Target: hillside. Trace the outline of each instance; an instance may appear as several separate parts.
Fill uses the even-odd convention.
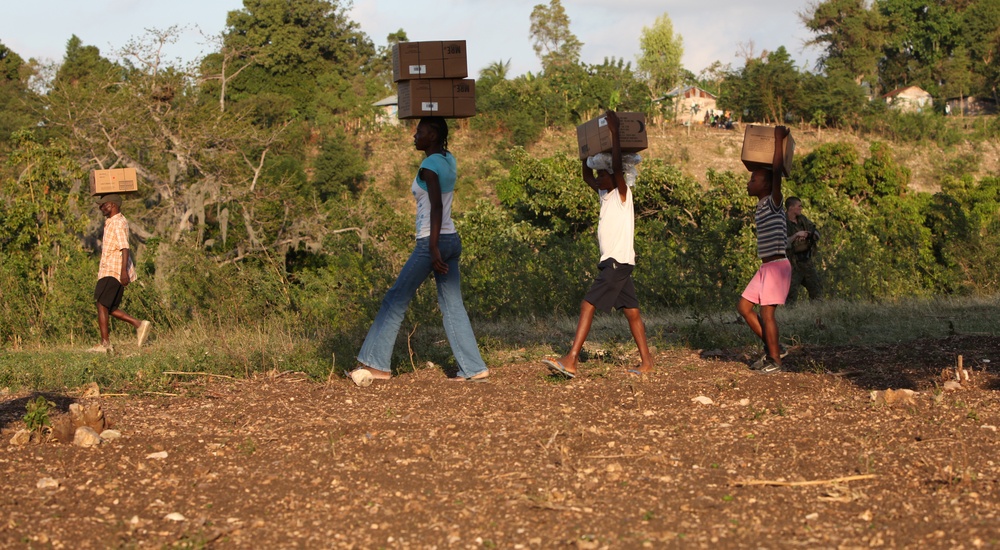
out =
[[[650,146],[643,157],[661,159],[682,169],[684,173],[707,185],[707,170],[746,172],[739,159],[743,136],[740,130],[721,130],[700,126],[689,128],[677,125],[650,127]],[[916,191],[935,192],[940,189],[940,179],[952,167],[960,167],[977,178],[1000,173],[1000,143],[989,141],[974,142],[968,140],[957,146],[945,149],[931,143],[917,145],[892,143],[897,161],[910,169],[912,176],[910,187]],[[420,156],[412,150],[412,129],[403,127],[388,128],[369,136],[367,145],[370,183],[401,209],[412,210],[413,206],[409,196],[409,186]],[[499,177],[504,167],[493,158],[507,147],[512,147],[506,139],[469,130],[467,122],[459,122],[451,138],[451,148],[458,157],[463,178],[471,178],[478,182]],[[871,141],[851,133],[837,130],[793,127],[797,159],[825,143],[846,142],[855,146],[861,159],[867,158]],[[528,150],[539,157],[561,153],[575,154],[575,133],[573,129],[548,129]],[[465,194],[459,207],[470,206],[478,196],[489,196],[492,192],[490,186],[479,185],[476,193]]]

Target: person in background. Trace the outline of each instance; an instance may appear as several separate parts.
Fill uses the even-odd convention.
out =
[[[105,353],[114,351],[109,338],[111,316],[130,324],[137,329],[137,346],[141,348],[151,331],[151,322],[146,320],[140,321],[130,316],[119,308],[125,288],[137,278],[128,242],[129,230],[128,221],[121,212],[122,196],[118,194],[108,194],[99,197],[96,203],[102,213],[106,218],[102,243],[102,251],[94,296],[97,304],[98,319],[101,343],[89,349],[90,352]]]
[[[821,299],[822,288],[813,262],[813,258],[820,235],[815,225],[802,214],[802,201],[796,197],[790,197],[784,202],[787,215],[787,234],[788,240],[786,252],[792,267],[792,273],[789,291],[786,303],[790,305],[796,301],[801,286],[805,286],[811,301]]]

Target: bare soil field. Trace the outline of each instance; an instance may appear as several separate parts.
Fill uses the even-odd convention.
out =
[[[71,402],[99,402],[120,438],[89,449],[53,442],[9,445],[33,393],[0,394],[0,547],[7,548],[747,548],[994,548],[1000,545],[1000,415],[999,336],[960,335],[870,347],[795,347],[785,362],[790,372],[765,375],[749,371],[742,350],[657,350],[658,372],[640,379],[626,374],[626,365],[590,359],[577,380],[554,380],[537,361],[494,365],[489,383],[448,383],[440,368],[426,368],[360,389],[343,378],[318,383],[290,370],[244,380],[192,375],[175,377],[171,390],[162,394],[79,396],[77,390],[45,395],[64,411]],[[959,354],[969,375],[954,385]]]

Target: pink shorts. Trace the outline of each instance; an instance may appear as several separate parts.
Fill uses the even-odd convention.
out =
[[[742,297],[755,304],[762,305],[783,305],[786,300],[790,286],[792,269],[790,263],[787,259],[781,259],[762,264],[744,291]]]

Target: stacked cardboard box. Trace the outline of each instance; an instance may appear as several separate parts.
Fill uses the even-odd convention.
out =
[[[577,127],[578,145],[580,159],[584,159],[602,152],[612,152],[612,141],[610,132],[608,128],[606,116],[602,115]],[[648,145],[645,118],[644,113],[632,112],[617,112],[619,123],[619,141],[622,152],[633,153],[646,149]]]
[[[741,160],[749,171],[761,168],[771,169],[773,162],[775,137],[774,136],[774,127],[755,125],[748,125],[745,131],[744,141],[741,156]],[[783,173],[785,177],[789,177],[793,159],[795,142],[790,133],[783,141]]]
[[[427,116],[440,116],[450,118],[470,117],[475,115],[475,80],[467,79],[468,73],[465,41],[431,41],[427,42],[403,42],[393,46],[393,74],[398,86],[398,117],[402,120]]]
[[[90,174],[90,191],[92,196],[116,193],[134,192],[138,190],[136,171],[134,168],[123,168],[121,169],[99,170],[92,170]]]

